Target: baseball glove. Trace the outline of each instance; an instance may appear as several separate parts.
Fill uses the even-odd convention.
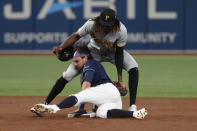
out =
[[[117,87],[117,88],[119,91],[121,96],[125,96],[127,93],[127,89],[122,87],[119,82],[114,81],[112,82],[115,87]]]
[[[73,56],[74,52],[74,48],[71,46],[69,47],[68,47],[64,49],[62,49],[62,51],[56,55],[59,60],[64,62],[70,60]]]

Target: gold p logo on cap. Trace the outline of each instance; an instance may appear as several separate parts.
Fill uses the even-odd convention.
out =
[[[105,17],[105,20],[108,20],[109,18],[109,16],[107,14]]]

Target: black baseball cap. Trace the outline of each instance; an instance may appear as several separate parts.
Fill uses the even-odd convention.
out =
[[[103,26],[114,26],[114,25],[117,20],[115,11],[109,8],[102,10],[99,17],[99,24],[101,24]]]

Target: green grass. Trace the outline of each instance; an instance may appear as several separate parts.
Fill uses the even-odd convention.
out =
[[[157,57],[138,57],[138,59],[137,59],[140,64],[140,70],[141,74],[140,81],[139,96],[152,97],[197,97],[197,68],[196,70],[197,64],[197,57],[195,56],[190,57],[188,56],[161,56]]]
[[[134,56],[139,65],[140,75],[139,85],[138,92],[138,97],[197,97],[197,56]],[[6,57],[0,56],[0,96],[46,96],[49,92],[55,82],[62,74],[62,73],[68,66],[71,61],[65,63],[58,61],[55,57],[41,56],[37,57],[30,56],[32,57],[16,56],[10,57]],[[60,95],[67,95],[71,94],[76,93],[81,90],[78,76],[69,83]],[[116,69],[112,64],[107,63],[103,63],[104,66],[108,74],[113,80],[117,80]],[[124,70],[123,74],[123,78],[126,84],[128,80],[128,74]]]

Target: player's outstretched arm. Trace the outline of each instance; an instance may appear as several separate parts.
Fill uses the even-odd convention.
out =
[[[61,52],[63,48],[64,49],[70,46],[71,46],[81,38],[81,37],[78,33],[74,33],[65,40],[64,41],[60,46],[55,46],[53,49],[53,53],[57,54]]]
[[[126,88],[126,86],[122,79],[122,75],[123,61],[123,48],[125,47],[122,47],[116,46],[115,60],[115,64],[117,69],[118,79],[119,84],[122,88]]]
[[[63,49],[69,46],[71,46],[81,38],[81,37],[78,33],[74,33],[66,39],[59,47],[63,48]]]

